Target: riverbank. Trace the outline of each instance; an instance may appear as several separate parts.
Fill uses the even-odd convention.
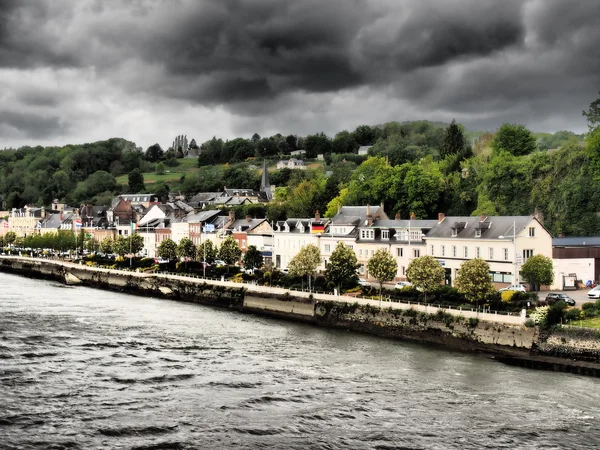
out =
[[[578,335],[572,330],[567,340],[564,336],[540,334],[536,327],[525,327],[525,316],[489,314],[472,311],[440,308],[429,305],[384,302],[340,296],[289,291],[285,289],[169,274],[141,273],[91,267],[58,260],[16,257],[0,257],[0,270],[25,276],[52,279],[66,284],[87,286],[141,295],[191,302],[291,320],[307,322],[320,326],[344,329],[392,338],[437,344],[463,351],[478,351],[495,355],[501,361],[524,366],[600,376],[600,345],[593,345],[594,337]]]

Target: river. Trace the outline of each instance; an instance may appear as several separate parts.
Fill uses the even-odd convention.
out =
[[[481,355],[454,352],[441,348],[325,329],[189,304],[76,287],[0,273],[0,449],[196,449],[463,449],[467,448],[580,449],[600,448],[600,381],[592,378],[506,366]]]

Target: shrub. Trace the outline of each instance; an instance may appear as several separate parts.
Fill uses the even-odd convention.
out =
[[[585,311],[596,308],[596,304],[591,302],[587,302],[582,305],[582,309]]]
[[[535,324],[534,320],[530,319],[527,319],[524,325],[528,328],[531,328],[535,326]]]
[[[502,291],[501,293],[501,297],[502,301],[507,302],[507,303],[512,301],[513,296],[515,295],[517,291]]]
[[[468,322],[468,326],[469,328],[473,328],[477,327],[478,323],[479,323],[479,319],[477,318],[469,318]]]
[[[576,308],[572,308],[572,309],[567,310],[565,314],[565,320],[570,321],[578,320],[581,318],[582,312],[580,309]]]

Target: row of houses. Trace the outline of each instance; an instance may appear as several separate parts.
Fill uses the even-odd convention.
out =
[[[225,212],[221,209],[189,204],[179,200],[161,204],[153,194],[118,196],[108,208],[86,205],[73,209],[55,202],[50,208],[26,208],[10,211],[7,220],[0,228],[3,232],[13,231],[19,236],[63,230],[83,230],[98,243],[107,237],[128,236],[135,231],[144,238],[143,256],[155,257],[162,240],[171,239],[177,243],[187,237],[197,246],[208,239],[218,247],[226,237],[233,236],[244,253],[251,244],[261,251],[265,259],[280,269],[285,269],[303,246],[311,243],[321,249],[322,261],[319,269],[323,271],[338,243],[342,242],[353,250],[357,257],[360,275],[369,279],[367,262],[379,248],[386,248],[398,262],[397,280],[405,280],[407,267],[414,258],[426,255],[434,256],[445,269],[446,284],[452,285],[462,262],[480,257],[489,263],[492,280],[499,286],[521,282],[519,270],[529,257],[540,254],[554,259],[555,288],[572,287],[576,279],[585,281],[600,279],[600,239],[586,238],[553,238],[536,216],[480,216],[448,217],[440,213],[435,220],[400,219],[399,215],[390,220],[381,206],[342,206],[332,219],[322,218],[318,212],[312,218],[291,218],[273,223],[264,218],[236,217],[233,211]]]

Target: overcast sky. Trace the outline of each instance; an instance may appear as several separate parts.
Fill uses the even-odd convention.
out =
[[[493,130],[505,122],[523,123],[538,132],[565,129],[583,133],[587,128],[581,113],[600,92],[600,0],[587,0],[0,0],[0,148],[24,145],[54,145],[89,142],[117,136],[132,140],[144,148],[156,142],[167,148],[178,133],[201,142],[215,135],[223,138],[280,133],[304,135],[323,131],[331,136],[341,129],[354,129],[357,125],[421,119],[449,121],[453,118],[474,130]]]

